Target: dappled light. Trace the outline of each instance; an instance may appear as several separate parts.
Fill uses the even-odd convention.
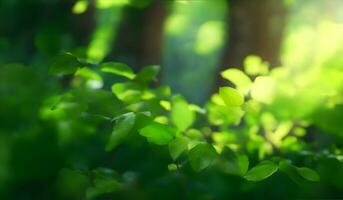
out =
[[[75,0],[23,1],[1,0],[0,8],[0,199],[98,200],[103,199],[145,200],[160,199],[343,199],[343,0],[259,0],[253,1],[231,0]]]

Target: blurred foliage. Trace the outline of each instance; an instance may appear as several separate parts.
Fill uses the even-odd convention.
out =
[[[227,26],[225,19],[227,12],[227,2],[224,0],[216,1],[175,1],[171,9],[171,12],[165,22],[165,46],[163,58],[163,64],[164,68],[162,72],[163,80],[166,84],[170,85],[172,90],[186,95],[186,97],[196,103],[204,103],[209,95],[212,87],[215,85],[215,78],[206,75],[215,73],[218,66],[219,57],[221,56],[226,39],[226,33]],[[198,87],[203,89],[200,92],[193,89]],[[198,73],[193,73],[195,69]],[[203,77],[207,77],[205,81]]]
[[[227,68],[219,74],[227,81],[225,86],[217,88],[210,98],[205,98],[214,79],[213,75],[225,38],[223,17],[226,13],[226,1],[199,1],[193,6],[182,6],[190,2],[180,1],[172,5],[172,10],[165,24],[165,66],[152,65],[136,70],[124,63],[107,60],[125,7],[132,6],[140,9],[149,5],[152,1],[103,0],[93,1],[60,1],[50,0],[43,3],[2,0],[0,7],[0,199],[225,199],[229,198],[242,199],[342,198],[343,181],[343,123],[343,104],[342,15],[338,12],[320,13],[318,9],[325,4],[321,1],[285,1],[292,11],[288,23],[281,57],[283,66],[275,67],[257,55],[248,55],[239,68]],[[77,25],[71,20],[89,13],[93,10],[97,14],[90,35],[71,28]],[[190,87],[198,95],[187,98],[173,91],[188,91]],[[158,81],[162,69],[162,82],[171,85],[161,85]],[[181,71],[185,74],[179,77],[173,70]],[[337,6],[343,4],[339,1],[331,1]],[[203,105],[194,104],[206,101]]]

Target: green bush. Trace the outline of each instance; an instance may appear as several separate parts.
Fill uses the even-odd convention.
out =
[[[231,68],[220,73],[230,86],[221,87],[203,107],[190,103],[180,94],[173,94],[169,87],[157,85],[159,66],[148,66],[136,73],[126,64],[114,62],[91,64],[69,53],[56,56],[52,63],[48,75],[42,76],[30,67],[15,64],[0,66],[0,118],[2,124],[0,146],[0,192],[2,199],[184,199],[225,199],[232,196],[237,199],[256,198],[300,198],[339,197],[343,179],[342,150],[336,147],[341,145],[341,127],[340,119],[342,104],[342,77],[332,78],[330,84],[319,86],[317,80],[308,79],[308,74],[296,75],[282,66],[269,71],[268,64],[254,55],[245,60],[245,72]],[[328,134],[338,139],[321,142],[323,138],[330,138]],[[295,80],[293,75],[304,81],[294,82],[284,80]],[[319,79],[327,80],[326,74],[320,74]],[[324,73],[334,73],[326,69]]]

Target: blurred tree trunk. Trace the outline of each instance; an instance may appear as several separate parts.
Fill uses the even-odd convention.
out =
[[[145,16],[144,21],[144,29],[141,36],[141,40],[140,55],[138,63],[140,67],[141,66],[152,64],[161,64],[162,49],[163,37],[163,27],[165,19],[166,19],[167,13],[165,5],[160,2],[152,4],[148,9]]]
[[[166,4],[161,1],[155,1],[145,8],[127,7],[125,11],[122,20],[116,40],[114,49],[111,55],[115,60],[131,64],[135,69],[139,69],[146,65],[157,64],[157,65],[161,64],[163,32],[163,24],[167,14]]]
[[[73,40],[76,41],[75,47],[76,46],[87,46],[89,42],[91,39],[92,34],[96,27],[96,18],[95,14],[96,10],[94,3],[90,3],[88,8],[86,12],[80,15],[76,15],[71,13],[70,10],[72,10],[72,6],[68,9],[69,13],[73,16],[72,19],[72,25],[71,27],[73,35]]]
[[[245,57],[250,54],[255,54],[260,56],[271,64],[271,66],[276,66],[280,64],[279,56],[280,48],[282,40],[286,17],[287,9],[282,0],[229,0],[229,10],[228,21],[229,25],[228,36],[228,40],[224,51],[220,69],[220,71],[232,67],[243,68],[242,63]],[[217,79],[217,86],[223,85],[223,81],[219,76]]]

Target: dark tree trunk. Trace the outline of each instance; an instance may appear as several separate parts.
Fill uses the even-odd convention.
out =
[[[141,66],[153,64],[161,64],[162,49],[163,37],[163,25],[167,14],[165,5],[160,2],[154,4],[149,7],[146,13],[144,20],[144,29],[141,36],[141,42],[139,58],[138,64]]]
[[[280,64],[279,55],[285,23],[287,10],[283,2],[279,0],[229,0],[229,12],[228,21],[229,25],[228,36],[229,37],[224,51],[220,69],[221,71],[227,68],[235,67],[243,69],[242,63],[245,57],[250,54],[255,54],[260,56],[271,64],[271,66],[276,66]],[[223,80],[218,76],[217,86],[223,85]]]
[[[115,43],[113,52],[110,54],[113,59],[131,64],[134,68],[138,69],[146,65],[150,65],[154,64],[161,65],[163,30],[163,24],[167,14],[166,4],[160,1],[155,1],[146,8],[139,8],[129,7],[124,10],[124,15],[119,30],[118,36]]]
[[[73,13],[72,24],[72,31],[74,39],[72,40],[76,41],[75,47],[76,46],[87,46],[89,42],[90,41],[91,41],[92,34],[96,27],[96,19],[95,15],[96,9],[94,3],[90,3],[90,4],[86,12],[80,15],[74,15]],[[72,8],[68,9],[71,10],[71,9]]]

